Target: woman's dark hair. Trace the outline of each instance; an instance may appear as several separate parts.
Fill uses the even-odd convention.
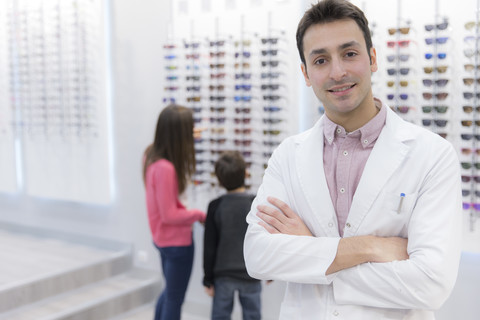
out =
[[[306,30],[311,26],[317,24],[322,24],[342,20],[351,19],[356,22],[363,34],[366,44],[367,52],[370,58],[370,50],[372,46],[371,34],[368,25],[368,21],[363,12],[356,6],[345,0],[323,0],[314,5],[308,10],[306,11],[297,28],[296,39],[298,49],[302,63],[306,66],[306,62],[303,50],[303,40]]]
[[[154,140],[152,144],[146,149],[144,154],[145,158],[143,170],[143,177],[145,182],[146,171],[149,165],[160,159],[165,159],[172,163],[175,169],[178,185],[178,191],[180,195],[185,190],[188,181],[195,171],[195,156],[193,132],[193,115],[191,109],[180,105],[170,104],[162,110],[158,118]]]
[[[246,164],[240,152],[236,151],[225,151],[218,159],[215,164],[215,173],[218,179],[220,184],[229,191],[234,190],[238,188],[243,187],[245,182],[246,168]]]

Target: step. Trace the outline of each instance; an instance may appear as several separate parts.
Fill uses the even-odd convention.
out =
[[[71,241],[59,240],[30,230],[30,234],[16,230],[2,228],[0,232],[0,288],[0,313],[52,296],[120,274],[132,267],[131,248],[127,246],[109,246],[101,245],[95,248],[90,245],[85,245],[80,241]]]
[[[0,313],[0,320],[93,320],[110,319],[146,304],[151,303],[157,298],[161,287],[161,281],[159,273],[155,271],[134,268],[128,272],[55,296],[34,303],[5,313]]]

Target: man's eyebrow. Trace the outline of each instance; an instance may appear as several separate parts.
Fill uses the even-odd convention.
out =
[[[337,47],[341,50],[351,47],[359,46],[360,45],[357,41],[353,40],[340,45]],[[315,49],[311,51],[310,56],[314,55],[323,54],[327,52],[327,50],[323,48],[319,48],[321,49]]]

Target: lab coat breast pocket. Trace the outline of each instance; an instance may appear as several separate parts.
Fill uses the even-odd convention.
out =
[[[406,237],[408,230],[408,224],[412,213],[414,209],[417,197],[417,193],[385,192],[378,204],[377,209],[377,214],[370,216],[372,225],[374,225],[376,230],[372,230],[372,234],[375,234],[379,236],[399,236]]]

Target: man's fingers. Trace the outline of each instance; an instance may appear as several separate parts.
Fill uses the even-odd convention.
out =
[[[295,217],[297,216],[295,212],[284,202],[274,197],[268,197],[267,200],[273,205],[279,209],[286,217],[291,218]]]
[[[280,233],[279,231],[268,224],[262,221],[258,222],[258,224],[265,228],[270,234],[276,234]]]
[[[265,215],[277,220],[284,225],[287,221],[287,217],[280,211],[270,206],[264,205],[259,205],[258,207],[257,205],[257,210]],[[270,221],[265,221],[271,224]]]

